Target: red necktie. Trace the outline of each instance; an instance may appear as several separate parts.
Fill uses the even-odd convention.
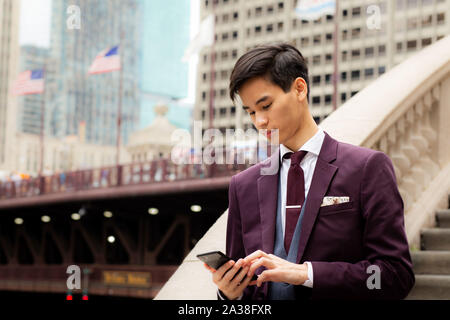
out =
[[[301,161],[307,153],[307,151],[298,151],[294,153],[290,152],[285,154],[282,158],[291,158],[291,162],[288,174],[287,185],[285,230],[284,246],[287,254],[288,253],[295,229],[305,198],[304,173],[300,166]]]

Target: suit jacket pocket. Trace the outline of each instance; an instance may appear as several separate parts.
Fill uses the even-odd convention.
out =
[[[320,207],[319,211],[319,215],[325,216],[323,215],[329,215],[337,213],[339,213],[342,211],[348,211],[353,209],[354,201],[351,201],[347,202],[338,204],[321,207]]]

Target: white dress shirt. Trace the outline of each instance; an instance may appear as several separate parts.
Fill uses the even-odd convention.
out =
[[[305,199],[307,197],[310,187],[318,156],[320,152],[325,136],[324,132],[319,126],[319,129],[313,137],[312,137],[301,147],[297,151],[303,150],[308,152],[304,157],[300,163],[300,165],[304,173],[305,188]],[[286,207],[287,185],[288,172],[291,164],[291,159],[283,159],[284,154],[288,152],[295,152],[282,144],[280,144],[280,161],[281,165],[280,170],[281,205],[281,219],[283,234],[283,239],[284,237],[286,218]],[[309,261],[305,261],[308,267],[308,280],[302,285],[312,288],[313,286],[313,272],[312,265]]]
[[[322,147],[325,136],[323,129],[319,128],[319,129],[314,136],[309,139],[298,151],[303,150],[308,152],[304,157],[300,163],[300,165],[304,173],[305,187],[305,199],[307,197],[310,187],[318,156]],[[283,234],[283,238],[284,238],[286,215],[286,204],[287,184],[288,172],[291,163],[291,159],[283,159],[284,154],[288,152],[295,152],[282,144],[280,144],[280,161],[281,165],[280,170],[281,203],[281,211],[282,215],[281,218]],[[313,286],[313,272],[312,265],[309,261],[305,261],[308,267],[308,278],[303,285],[312,288]],[[220,293],[218,289],[220,299],[224,299]],[[242,294],[241,296],[237,299],[242,299]]]

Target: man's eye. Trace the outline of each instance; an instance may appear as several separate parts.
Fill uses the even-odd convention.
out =
[[[263,109],[267,109],[272,105],[270,104],[268,105],[263,107]]]
[[[256,112],[253,111],[248,114],[251,115],[252,115]]]

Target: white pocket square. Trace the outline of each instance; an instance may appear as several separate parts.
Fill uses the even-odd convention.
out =
[[[349,198],[348,196],[344,197],[326,196],[328,197],[324,197],[322,202],[321,207],[333,205],[349,202]]]

